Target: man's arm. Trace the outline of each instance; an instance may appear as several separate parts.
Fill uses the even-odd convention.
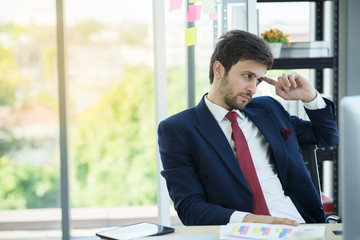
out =
[[[296,125],[300,126],[297,130],[297,136],[300,143],[312,143],[316,144],[320,147],[330,147],[336,145],[339,139],[338,135],[333,102],[330,101],[319,96],[317,91],[307,79],[295,72],[288,74],[284,74],[279,77],[277,81],[267,77],[264,77],[264,81],[276,88],[276,94],[286,100],[301,100],[304,104],[306,112],[311,122],[306,125]],[[309,136],[308,128],[312,129],[311,134],[316,136],[317,142],[309,142],[308,138],[313,140],[313,136]],[[292,122],[295,123],[300,123],[297,119]],[[323,101],[325,102],[325,106],[323,105]]]
[[[162,172],[163,177],[165,178],[170,196],[174,203],[174,206],[183,224],[188,225],[219,225],[228,223],[230,217],[234,210],[217,205],[208,203],[206,194],[201,181],[201,176],[199,176],[198,170],[194,162],[195,157],[192,152],[189,140],[183,135],[184,131],[180,131],[177,127],[167,121],[163,121],[159,126],[158,131],[160,154],[164,169]]]

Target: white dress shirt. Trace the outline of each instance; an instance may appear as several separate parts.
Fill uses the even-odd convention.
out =
[[[236,110],[232,110],[237,113],[237,119],[239,126],[243,132],[248,144],[260,184],[271,216],[287,218],[298,221],[300,223],[306,223],[289,197],[285,195],[281,184],[277,174],[277,170],[273,161],[271,161],[270,154],[271,154],[269,144],[258,128],[255,125],[242,111]],[[210,111],[218,123],[232,147],[234,149],[235,144],[231,137],[232,130],[230,121],[225,116],[228,111],[224,108],[209,101],[205,96],[205,102]],[[318,92],[317,97],[311,102],[307,103],[303,103],[306,108],[311,110],[324,108],[327,105]],[[230,223],[237,222],[242,222],[243,218],[250,212],[235,211],[230,218]],[[235,150],[234,153],[236,157]]]

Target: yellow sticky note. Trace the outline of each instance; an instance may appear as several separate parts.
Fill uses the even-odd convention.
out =
[[[192,28],[185,29],[185,46],[188,46],[195,45],[197,41],[197,29],[194,27]]]

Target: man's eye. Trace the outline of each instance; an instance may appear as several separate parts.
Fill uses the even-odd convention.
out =
[[[248,79],[251,79],[252,76],[249,74],[244,74],[244,77]]]

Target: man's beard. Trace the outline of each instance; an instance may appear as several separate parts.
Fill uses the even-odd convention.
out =
[[[243,92],[235,95],[233,90],[231,87],[230,88],[228,83],[229,81],[227,75],[225,75],[221,84],[220,83],[219,92],[223,95],[224,101],[230,109],[234,109],[243,110],[250,101],[251,101],[252,97],[252,94],[250,93],[245,93]],[[243,96],[248,98],[251,100],[248,102],[249,101],[239,101],[236,99],[240,96]]]

